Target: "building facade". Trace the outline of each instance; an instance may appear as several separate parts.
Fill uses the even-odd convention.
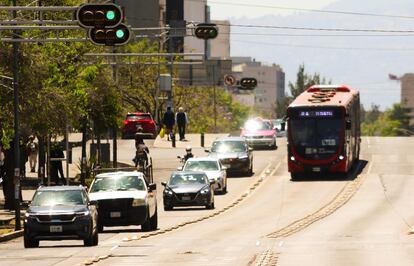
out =
[[[400,77],[399,79],[401,83],[401,105],[404,107],[412,109],[410,114],[413,119],[411,119],[410,124],[414,124],[414,73],[407,73]]]
[[[285,74],[280,66],[275,64],[271,65],[266,65],[256,61],[248,57],[233,57],[233,74],[238,81],[243,77],[252,77],[257,79],[258,83],[256,89],[249,94],[254,97],[254,108],[259,112],[264,114],[269,118],[277,116],[276,111],[277,103],[283,101],[285,96]],[[243,103],[253,101],[247,99],[246,92],[235,96],[236,99]]]

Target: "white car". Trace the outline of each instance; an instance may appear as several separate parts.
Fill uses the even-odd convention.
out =
[[[227,176],[226,169],[221,163],[219,159],[210,157],[198,157],[196,158],[192,158],[188,159],[182,168],[182,170],[187,171],[198,171],[205,172],[209,180],[215,180],[214,186],[214,190],[223,193],[223,194],[227,192]]]
[[[148,184],[143,173],[137,171],[131,172],[114,172],[98,174],[92,182],[89,192],[90,199],[98,202],[98,227],[99,231],[103,231],[103,226],[114,226],[141,225],[142,231],[147,231],[156,230],[158,225],[156,191],[156,184]]]

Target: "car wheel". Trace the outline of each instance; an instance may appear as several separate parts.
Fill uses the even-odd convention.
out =
[[[34,248],[39,247],[39,240],[36,240],[29,237],[25,234],[24,237],[24,247],[27,248]]]
[[[291,173],[291,181],[295,181],[298,180],[303,176],[299,173]]]
[[[214,202],[209,203],[211,204],[206,205],[206,209],[214,209],[215,207]]]
[[[149,210],[147,214],[147,219],[145,221],[141,226],[142,231],[146,232],[151,231],[151,218],[149,212]]]
[[[157,230],[158,226],[158,220],[157,209],[156,207],[154,215],[150,218],[151,230]]]
[[[92,233],[91,231],[91,236],[84,240],[84,246],[94,246],[98,245],[98,231],[93,232],[93,228],[91,225]]]
[[[99,221],[98,223],[98,232],[101,233],[104,231],[104,227]]]

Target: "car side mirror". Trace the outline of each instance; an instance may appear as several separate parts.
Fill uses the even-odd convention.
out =
[[[182,165],[181,167],[180,165],[178,168],[177,166],[177,171],[182,171],[183,169]]]
[[[151,183],[150,185],[149,183],[148,189],[150,192],[156,190],[156,184],[155,183]]]
[[[351,120],[346,120],[346,130],[350,130],[352,127],[352,125]]]
[[[216,183],[216,181],[215,180],[211,180],[209,181],[210,185],[212,185]]]
[[[227,167],[226,166],[222,166],[223,171],[224,170],[227,170]]]
[[[89,205],[93,205],[94,206],[98,205],[98,201],[96,200],[91,200],[90,202],[89,200]]]
[[[165,187],[166,186],[166,182],[161,182],[161,185]]]

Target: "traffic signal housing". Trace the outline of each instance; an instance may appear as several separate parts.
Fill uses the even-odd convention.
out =
[[[129,28],[124,24],[120,24],[119,26],[112,28],[95,28],[89,29],[89,38],[93,43],[98,45],[115,46],[123,45],[129,42],[129,41],[131,37],[131,32]]]
[[[97,4],[89,3],[79,6],[75,14],[76,19],[81,27],[86,28],[112,28],[118,26],[122,22],[123,18],[123,13],[121,9],[118,5],[110,3],[104,4]]]
[[[217,24],[204,23],[200,23],[202,24],[197,24],[194,33],[197,38],[206,40],[209,39],[213,39],[217,37],[218,33],[218,29],[216,25]]]
[[[251,90],[255,89],[257,85],[257,81],[256,78],[244,77],[246,78],[241,78],[239,84],[239,89],[244,90]]]

